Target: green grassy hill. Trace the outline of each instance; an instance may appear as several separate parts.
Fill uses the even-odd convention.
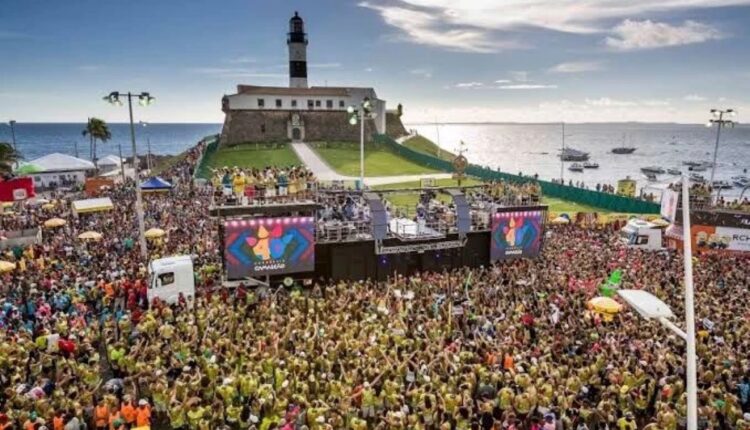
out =
[[[365,177],[380,176],[409,175],[417,174],[440,173],[436,170],[421,166],[406,159],[383,147],[369,143],[365,147]],[[327,164],[339,174],[351,176],[358,176],[360,172],[360,148],[358,143],[348,142],[315,142],[310,145]]]
[[[287,166],[300,164],[300,160],[289,144],[283,143],[272,144],[244,144],[220,147],[214,153],[207,155],[204,165],[204,169],[199,176],[206,177],[210,176],[210,169],[214,169],[237,166],[243,168],[261,168],[269,166]]]
[[[427,154],[444,160],[451,161],[455,158],[455,154],[451,153],[451,152],[441,148],[435,143],[423,136],[414,136],[404,141],[402,145],[415,151]]]

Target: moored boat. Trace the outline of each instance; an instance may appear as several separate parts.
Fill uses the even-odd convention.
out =
[[[574,163],[568,167],[568,170],[575,172],[583,172],[584,168],[583,165],[582,165],[578,163]]]
[[[679,175],[682,173],[680,169],[674,168],[669,168],[668,170],[667,168],[667,173],[671,174],[672,175]]]
[[[733,188],[733,186],[730,182],[722,180],[714,180],[712,183],[712,188],[717,189],[729,189]]]
[[[689,179],[694,182],[699,183],[705,183],[706,181],[706,179],[701,175],[694,173],[692,174],[690,174]]]
[[[582,151],[577,150],[569,147],[567,147],[562,150],[560,154],[560,158],[564,161],[585,161],[589,159],[589,153]]]
[[[632,154],[638,148],[632,147],[616,147],[618,148],[613,148],[611,152],[615,154],[621,154],[619,155],[628,154]]]
[[[584,162],[583,165],[584,168],[589,169],[594,169],[599,168],[599,164],[595,162]]]
[[[641,168],[641,171],[646,174],[652,173],[655,174],[664,174],[665,170],[662,168],[658,166],[649,166]]]

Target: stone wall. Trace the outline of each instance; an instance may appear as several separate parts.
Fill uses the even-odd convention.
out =
[[[402,136],[408,135],[408,132],[401,121],[401,118],[394,112],[388,112],[386,115],[386,135],[394,139],[396,139]]]
[[[286,142],[291,141],[288,126],[293,111],[229,110],[226,114],[220,141],[222,145],[234,145],[244,143],[279,142]],[[304,140],[308,142],[317,141],[360,141],[360,125],[353,126],[348,123],[348,113],[340,111],[298,111],[304,130]],[[371,134],[376,131],[373,122],[369,119],[365,124],[365,137],[368,142]],[[398,121],[402,130],[404,126]]]

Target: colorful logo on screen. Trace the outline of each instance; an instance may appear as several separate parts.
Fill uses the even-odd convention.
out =
[[[493,218],[491,258],[494,260],[513,257],[530,257],[538,255],[541,241],[541,221],[544,215],[542,211],[528,211],[526,212],[511,212],[495,214]]]
[[[228,277],[233,280],[251,276],[290,273],[309,271],[314,270],[314,220],[310,217],[288,217],[286,218],[271,218],[236,221],[229,221],[225,223],[225,263]]]

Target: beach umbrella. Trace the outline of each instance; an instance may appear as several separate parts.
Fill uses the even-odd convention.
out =
[[[0,207],[5,208],[11,207],[13,206],[13,202],[2,202],[0,205]]]
[[[44,227],[51,228],[60,227],[66,224],[66,220],[59,218],[52,218],[44,222]]]
[[[55,205],[52,203],[46,203],[41,206],[42,209],[46,210],[50,210],[55,208]]]
[[[606,297],[600,296],[592,299],[587,302],[587,306],[589,309],[599,313],[612,315],[618,313],[622,309],[622,305],[610,297]]]
[[[102,239],[102,234],[95,231],[87,231],[78,235],[78,239],[85,240],[97,241]]]
[[[27,163],[27,164],[22,165],[15,171],[19,175],[28,175],[44,171],[45,170],[41,167],[37,165],[31,163]]]
[[[660,218],[652,221],[650,222],[654,225],[661,228],[662,227],[668,227],[670,224],[671,223],[662,218]]]
[[[0,273],[4,273],[9,272],[15,269],[16,268],[16,264],[11,262],[0,260]]]
[[[151,228],[145,232],[145,237],[151,239],[159,238],[163,237],[166,233],[163,229],[157,228]]]

